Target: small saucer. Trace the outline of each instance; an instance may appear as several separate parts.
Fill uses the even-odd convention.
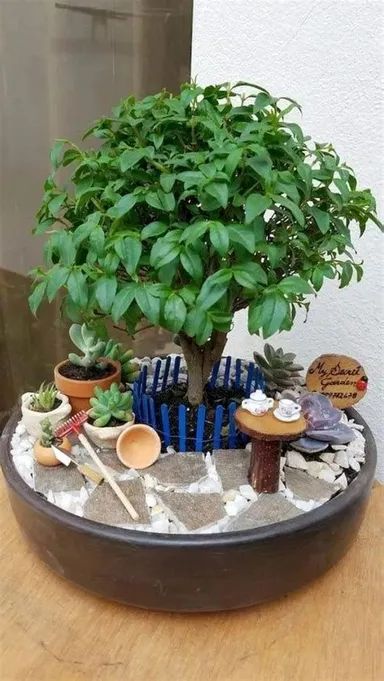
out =
[[[273,411],[273,415],[279,420],[283,422],[293,422],[298,421],[301,415],[301,412],[298,412],[289,417],[284,416],[280,413],[278,408],[277,408]]]

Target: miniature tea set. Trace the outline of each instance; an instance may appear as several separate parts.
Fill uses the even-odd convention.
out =
[[[250,398],[242,400],[242,407],[255,416],[264,416],[270,409],[274,407],[275,403],[274,398],[268,398],[261,389],[257,389],[255,392],[251,393]],[[300,418],[301,406],[292,400],[285,398],[281,398],[278,402],[278,407],[274,408],[273,415],[279,420],[285,422],[292,422],[296,421]]]

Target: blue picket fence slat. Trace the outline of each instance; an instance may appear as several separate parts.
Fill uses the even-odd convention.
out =
[[[205,434],[206,418],[207,411],[205,405],[200,405],[197,410],[194,433],[190,434],[188,430],[188,411],[185,405],[178,405],[178,429],[176,434],[172,435],[171,431],[169,406],[161,403],[159,413],[155,401],[167,387],[178,383],[181,363],[181,355],[176,355],[173,360],[171,356],[156,362],[153,373],[151,386],[148,374],[147,365],[143,367],[139,377],[133,386],[133,404],[137,423],[143,422],[150,425],[160,433],[164,447],[172,445],[182,452],[193,450],[199,451],[217,449],[221,447],[235,448],[244,446],[249,438],[237,430],[234,415],[238,403],[232,401],[227,409],[220,405],[216,407],[213,418],[213,430],[209,436]],[[258,388],[265,389],[265,381],[263,373],[253,362],[249,362],[246,372],[243,370],[244,364],[242,360],[228,356],[214,365],[209,381],[210,386],[222,385],[226,388],[243,389],[247,398],[253,390]],[[225,371],[219,371],[222,366]],[[222,433],[225,426],[224,435]]]
[[[187,452],[186,435],[186,416],[187,414],[185,405],[180,404],[178,408],[178,417],[179,439],[179,452]]]

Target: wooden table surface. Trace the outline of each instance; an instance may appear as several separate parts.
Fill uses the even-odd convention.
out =
[[[51,572],[34,555],[24,542],[14,519],[1,480],[0,485],[1,572],[0,577],[1,630],[0,649],[0,681],[316,681],[381,681],[384,677],[384,575],[383,571],[384,517],[384,488],[378,486],[373,490],[367,515],[355,544],[347,556],[327,574],[311,585],[278,601],[231,613],[182,615],[142,611],[107,602],[80,590]]]

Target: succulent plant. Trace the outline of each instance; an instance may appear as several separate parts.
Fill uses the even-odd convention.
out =
[[[262,371],[265,377],[267,390],[272,393],[294,387],[303,383],[303,379],[301,373],[304,368],[300,365],[295,363],[296,353],[284,353],[282,348],[275,349],[267,342],[264,346],[264,356],[257,352],[254,352],[254,358],[256,363]]]
[[[40,386],[38,391],[32,397],[29,407],[32,411],[43,412],[48,412],[52,410],[55,404],[57,397],[58,391],[53,383],[46,384],[43,382]]]
[[[56,439],[54,434],[53,427],[49,419],[45,418],[41,423],[41,431],[40,442],[43,447],[49,447],[53,444]]]
[[[76,347],[84,353],[82,357],[74,353],[69,353],[68,358],[72,364],[88,368],[96,365],[99,358],[103,355],[105,347],[105,342],[97,337],[97,333],[86,325],[72,324],[69,330],[69,336]]]
[[[124,350],[123,344],[110,339],[106,344],[104,351],[104,356],[120,362],[122,374],[122,379],[124,383],[133,383],[138,377],[140,373],[140,368],[138,364],[132,361],[133,354],[133,350]]]
[[[132,409],[133,397],[131,392],[120,392],[119,387],[117,383],[113,383],[108,389],[103,390],[99,387],[94,388],[94,396],[90,400],[91,408],[89,415],[93,420],[93,424],[97,427],[106,427],[113,418],[119,421],[127,422],[132,420],[133,416]]]

